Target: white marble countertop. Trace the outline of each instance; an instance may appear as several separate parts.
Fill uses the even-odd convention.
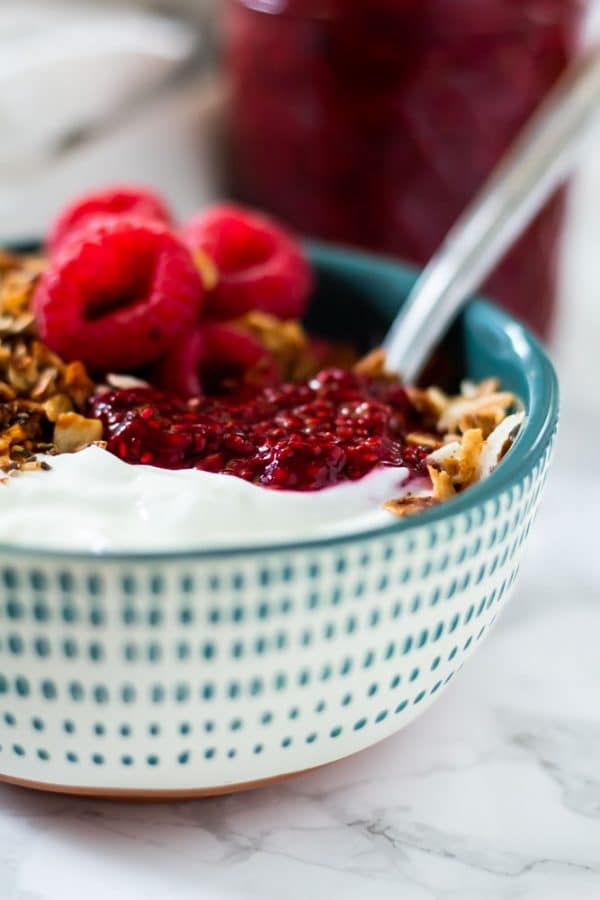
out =
[[[262,791],[220,799],[160,805],[129,805],[45,795],[0,785],[0,900],[138,900],[198,900],[255,898],[297,900],[326,897],[350,900],[398,900],[525,898],[584,900],[600,897],[600,558],[594,513],[600,506],[600,481],[597,460],[600,437],[600,353],[600,164],[589,164],[576,185],[564,282],[562,339],[555,351],[563,377],[564,416],[553,473],[513,599],[489,639],[436,705],[403,732],[363,754],[320,771]]]

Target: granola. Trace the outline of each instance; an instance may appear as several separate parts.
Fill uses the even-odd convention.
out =
[[[304,372],[311,366],[308,357],[309,341],[306,333],[298,321],[294,320],[283,321],[272,315],[258,310],[253,310],[237,320],[236,324],[257,339],[271,355],[277,364],[284,380],[297,380],[310,375],[312,371]]]
[[[60,450],[56,439],[59,418],[64,415],[83,411],[94,389],[94,384],[81,363],[76,361],[66,364],[37,338],[34,317],[30,310],[31,297],[38,279],[44,269],[44,260],[36,256],[19,256],[0,251],[0,470],[6,473],[45,467],[36,457],[36,453],[53,453]]]
[[[252,310],[234,321],[236,326],[250,334],[258,340],[274,360],[283,381],[300,382],[312,377],[325,367],[351,368],[356,363],[356,354],[353,348],[347,343],[316,340],[309,335],[298,320],[282,320],[271,314],[258,310]]]
[[[100,420],[87,418],[74,412],[66,412],[59,415],[55,424],[54,433],[54,442],[58,451],[62,453],[67,452],[75,452],[90,444],[100,442],[102,437],[102,424]]]
[[[523,412],[510,412],[518,405],[515,396],[508,391],[500,391],[497,379],[489,378],[477,384],[469,381],[463,382],[459,395],[449,396],[437,387],[421,388],[408,387],[407,393],[416,410],[422,414],[426,423],[439,435],[438,442],[431,438],[426,443],[427,433],[408,434],[407,441],[433,447],[427,459],[427,468],[432,487],[431,497],[416,497],[410,494],[387,502],[384,507],[397,516],[407,516],[421,511],[425,508],[447,500],[489,475],[503,457],[511,445],[524,417]]]

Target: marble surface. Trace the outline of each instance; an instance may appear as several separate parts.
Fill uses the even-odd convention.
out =
[[[600,357],[597,346],[600,333],[600,163],[589,162],[575,186],[568,251],[564,269],[562,338],[555,351],[563,382],[564,415],[554,469],[514,597],[488,640],[432,709],[402,733],[352,759],[276,787],[223,799],[161,805],[128,805],[49,796],[0,785],[0,900],[130,900],[212,900],[333,898],[383,900],[503,900],[518,898],[586,900],[600,896],[600,652],[600,569],[595,512],[600,506],[597,448],[600,437]]]

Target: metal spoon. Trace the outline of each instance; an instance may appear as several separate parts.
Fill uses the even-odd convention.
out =
[[[406,382],[415,382],[437,344],[460,309],[488,275],[552,193],[567,176],[575,163],[580,145],[596,115],[600,113],[600,48],[596,48],[569,67],[522,131],[475,198],[461,215],[423,271],[389,330],[383,344],[388,369],[402,374]]]

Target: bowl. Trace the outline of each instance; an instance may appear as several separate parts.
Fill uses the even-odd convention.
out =
[[[476,380],[494,374],[523,400],[528,416],[510,453],[491,476],[453,500],[410,519],[390,520],[389,526],[351,536],[304,543],[149,555],[57,553],[0,547],[0,777],[6,781],[53,791],[131,797],[207,796],[252,787],[334,761],[372,745],[403,728],[441,697],[454,676],[485,638],[513,590],[521,556],[545,482],[558,416],[558,389],[553,368],[537,342],[522,325],[489,303],[476,299],[465,309],[453,332],[453,360],[462,360],[464,374]],[[325,245],[310,245],[319,283],[308,323],[324,333],[335,331],[375,344],[414,281],[415,273],[398,263]]]

